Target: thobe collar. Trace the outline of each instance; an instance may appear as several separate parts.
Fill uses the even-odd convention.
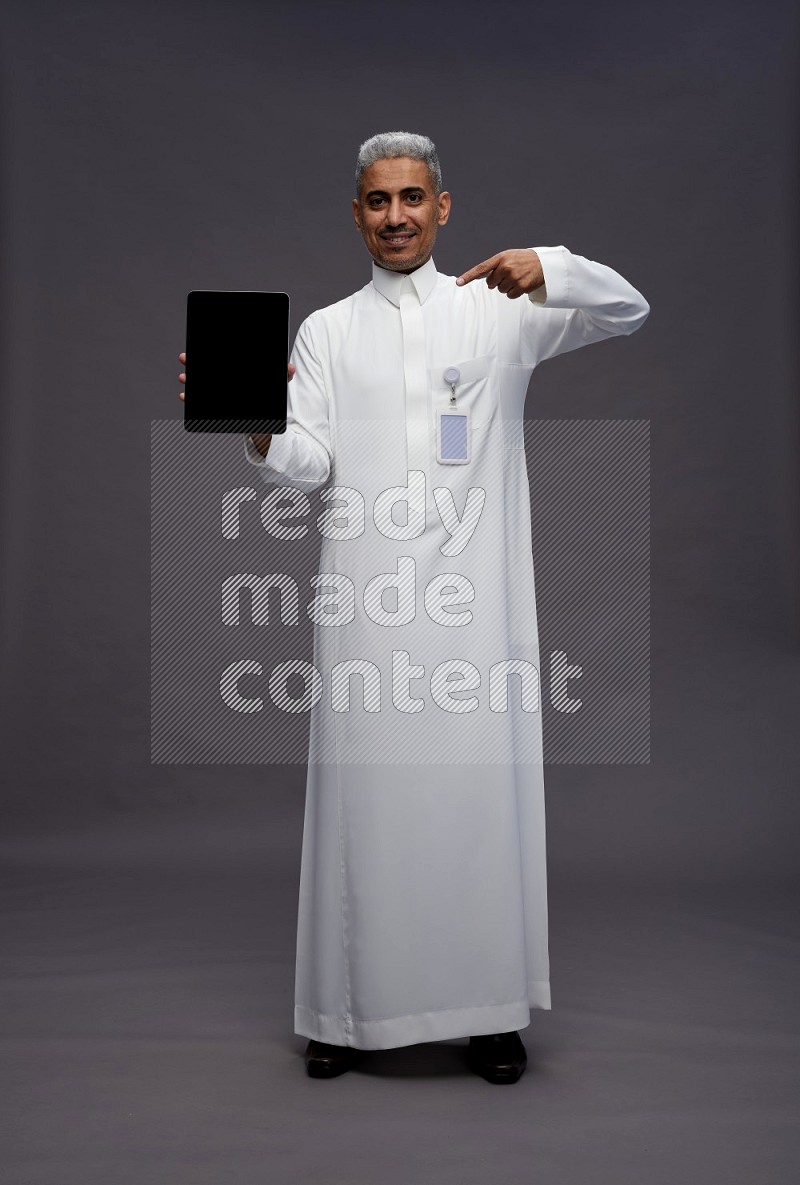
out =
[[[377,291],[397,307],[400,307],[400,296],[403,291],[415,290],[422,305],[436,284],[438,274],[432,256],[426,263],[407,275],[380,267],[373,260],[372,269],[372,282]]]

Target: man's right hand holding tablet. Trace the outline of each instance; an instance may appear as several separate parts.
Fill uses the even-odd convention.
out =
[[[252,434],[251,438],[257,450],[265,457],[267,453],[272,439],[272,434]],[[293,364],[289,364],[287,369],[288,381],[291,381],[295,373],[296,368]],[[179,360],[185,367],[186,363],[186,352],[179,353]],[[178,375],[180,383],[186,384],[186,374],[183,372]],[[181,400],[185,400],[185,394],[182,390],[178,395]]]

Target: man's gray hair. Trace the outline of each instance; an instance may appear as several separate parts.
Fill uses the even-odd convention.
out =
[[[442,180],[440,164],[434,143],[427,136],[401,131],[376,134],[361,144],[358,155],[355,178],[356,182],[356,196],[360,195],[361,183],[364,171],[376,161],[389,158],[404,157],[423,161],[428,169],[436,197],[442,190]]]

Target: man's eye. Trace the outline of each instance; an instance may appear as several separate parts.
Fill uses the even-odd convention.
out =
[[[415,203],[421,201],[423,195],[417,194],[409,194],[409,201]]]
[[[370,200],[370,206],[375,207],[382,203],[383,199],[381,198],[374,198]]]

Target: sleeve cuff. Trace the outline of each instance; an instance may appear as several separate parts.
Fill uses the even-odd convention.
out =
[[[533,248],[539,257],[544,275],[545,284],[527,295],[529,299],[534,304],[548,305],[552,307],[569,307],[567,248],[561,246],[539,247]]]
[[[273,435],[267,455],[263,456],[251,442],[248,435],[244,435],[244,448],[246,460],[255,465],[272,469],[279,473],[284,473],[291,449],[291,444],[288,431],[287,432]]]

